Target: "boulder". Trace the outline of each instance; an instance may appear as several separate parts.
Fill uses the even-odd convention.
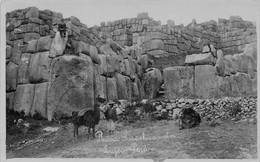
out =
[[[53,58],[58,56],[62,55],[66,47],[66,46],[68,39],[68,35],[67,33],[65,38],[63,38],[61,37],[59,32],[56,32],[56,33],[51,45],[50,56],[51,57]]]
[[[164,86],[165,92],[165,96],[169,99],[183,97],[187,97],[192,95],[195,93],[194,90],[194,81],[195,77],[194,68],[189,66],[190,67],[178,66],[173,66],[175,67],[170,67],[163,69]]]
[[[116,99],[117,101],[118,97],[117,90],[117,85],[116,80],[113,76],[113,78],[107,78],[107,98],[109,102],[109,100],[113,100]]]
[[[49,83],[47,81],[46,83],[36,84],[35,85],[34,97],[31,110],[30,111],[31,115],[34,115],[37,111],[37,113],[41,114],[42,117],[47,118],[47,101],[48,87]]]
[[[50,75],[50,67],[51,59],[49,57],[49,51],[46,52],[36,53],[31,56],[29,68],[29,82],[32,83],[40,83],[44,82],[49,81]]]
[[[32,55],[28,53],[24,53],[23,55],[22,53],[21,62],[18,69],[18,84],[28,84],[29,82],[29,65],[31,56]]]
[[[83,54],[79,57],[73,56],[62,56],[53,60],[51,66],[51,83],[48,92],[47,103],[48,101],[48,108],[47,112],[48,120],[52,120],[56,113],[61,113],[71,116],[72,111],[78,111],[88,107],[92,107],[94,104],[94,84],[93,64],[91,58]]]
[[[160,70],[155,68],[150,68],[150,70],[145,73],[144,72],[143,81],[145,96],[145,98],[149,98],[150,99],[155,98],[157,94],[159,91],[160,87],[162,83],[162,76]]]
[[[19,85],[18,84],[17,89],[14,95],[13,104],[13,108],[14,110],[19,112],[24,111],[25,115],[28,116],[30,112],[33,103],[34,95],[34,91],[35,85],[33,84],[26,84],[22,85]]]
[[[16,91],[14,90],[16,90],[17,82],[17,81],[18,65],[14,64],[13,62],[9,62],[7,66],[6,67],[6,92]]]
[[[187,55],[184,63],[188,65],[212,65],[214,66],[216,62],[216,60],[212,55],[210,52],[209,53],[197,54]]]
[[[42,37],[39,39],[38,40],[37,47],[37,51],[40,52],[49,51],[51,48],[52,40],[51,36],[45,36],[47,37]]]

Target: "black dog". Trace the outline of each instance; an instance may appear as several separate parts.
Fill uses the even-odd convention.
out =
[[[201,118],[198,112],[197,112],[191,108],[184,108],[186,109],[182,109],[180,113],[179,124],[179,130],[192,128],[193,127],[199,126],[201,122]]]

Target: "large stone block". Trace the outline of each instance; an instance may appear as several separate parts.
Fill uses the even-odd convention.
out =
[[[216,62],[216,60],[212,55],[211,53],[206,53],[202,54],[197,54],[187,55],[185,60],[185,64],[190,65],[212,65],[214,66]]]
[[[126,83],[127,95],[127,100],[130,101],[132,100],[132,93],[131,80],[128,76],[124,76],[125,78]]]
[[[128,96],[127,92],[126,81],[124,76],[118,73],[117,72],[115,76],[116,80],[116,84],[117,90],[118,99],[125,99],[129,98],[126,96]]]
[[[51,36],[45,36],[47,37],[42,37],[38,40],[37,47],[37,51],[39,52],[50,51],[52,42],[52,40]]]
[[[17,81],[18,65],[14,64],[13,62],[9,62],[9,63],[6,67],[6,92],[8,92],[16,90],[17,82]]]
[[[82,41],[77,41],[76,45],[77,46],[73,48],[75,48],[75,52],[78,53],[83,53],[89,56],[90,56],[89,52],[90,54],[90,45]]]
[[[163,50],[164,49],[164,45],[163,41],[158,39],[153,39],[155,40],[152,40],[146,43],[146,49],[147,51],[156,50]]]
[[[99,56],[100,60],[100,64],[99,64],[101,72],[101,74],[106,74],[107,72],[107,67],[106,56],[104,54],[100,54]]]
[[[37,52],[37,48],[38,40],[32,40],[28,42],[27,51],[27,53],[36,53]]]
[[[119,71],[119,59],[116,53],[112,51],[109,51],[111,52],[105,54],[106,56],[107,68],[107,72],[112,75],[113,73],[114,75],[114,73]]]
[[[48,116],[48,120],[52,120],[54,113],[61,112],[66,115],[71,116],[71,111],[78,111],[88,107],[92,107],[94,104],[94,83],[93,64],[91,58],[85,55],[80,56],[82,57],[70,56],[63,56],[56,58],[52,61],[51,70],[52,71],[51,76],[51,81],[47,99],[48,101],[48,111],[47,109]]]
[[[25,115],[29,115],[30,111],[32,107],[34,96],[34,91],[35,85],[33,84],[27,84],[23,85],[18,85],[14,96],[13,103],[13,108],[14,110],[19,112],[24,111]]]
[[[94,81],[94,90],[95,98],[99,97],[98,96],[106,99],[105,97],[105,95],[106,97],[105,92],[102,80],[101,79],[102,75],[101,77],[101,71],[100,66],[96,65],[98,64],[93,64]]]
[[[143,71],[144,70],[148,68],[148,64],[149,58],[147,55],[142,55],[140,61]]]
[[[97,48],[91,45],[90,44],[89,53],[91,58],[93,62],[93,63],[100,64],[100,59],[98,55],[98,52]]]
[[[159,92],[160,87],[162,83],[162,76],[160,70],[155,68],[151,68],[146,70],[148,71],[145,73],[144,74],[143,83],[144,81],[143,85],[144,85],[145,98],[151,99],[156,97],[157,93],[158,92]]]
[[[217,58],[215,66],[216,68],[217,75],[224,76],[225,76],[225,68],[224,59],[223,52],[221,50],[217,50]]]
[[[24,53],[23,55],[22,53],[21,62],[18,69],[18,84],[28,84],[29,82],[29,66],[30,62],[31,54],[27,53]]]
[[[12,47],[8,45],[6,45],[6,59],[10,59],[12,55]]]
[[[118,99],[117,88],[116,80],[113,76],[113,78],[107,78],[107,96],[108,100],[111,100]]]
[[[11,50],[12,55],[11,60],[12,62],[18,65],[20,64],[21,58],[22,53],[19,47],[13,47]]]
[[[31,115],[34,115],[36,112],[41,114],[43,116],[41,117],[47,118],[47,99],[48,89],[49,83],[47,82],[45,83],[37,84],[35,85],[34,98],[31,110],[30,111]]]
[[[138,100],[140,96],[138,87],[137,83],[133,82],[131,83],[132,91],[132,97],[134,100]]]
[[[170,67],[163,69],[164,86],[165,92],[165,96],[170,99],[173,98],[185,97],[189,97],[195,94],[194,90],[195,72],[193,67],[187,66],[189,67],[179,66],[173,66],[175,67]]]
[[[32,83],[40,83],[49,81],[50,77],[50,67],[51,59],[49,57],[49,51],[46,52],[36,53],[31,56],[29,68],[29,82]]]
[[[28,43],[28,42],[32,40],[36,40],[40,38],[40,35],[37,33],[25,33],[24,38],[24,42]]]
[[[102,90],[103,90],[102,94],[104,94],[104,96],[100,96],[100,97],[104,97],[107,101],[107,81],[106,77],[102,76],[100,76],[100,79],[102,84],[101,87],[102,85]]]
[[[209,95],[218,87],[218,85],[217,81],[218,77],[216,74],[216,69],[214,66],[208,65],[198,65],[200,66],[195,66],[195,90],[196,96],[204,98],[208,98],[213,97]]]
[[[39,14],[39,12],[38,8],[34,7],[30,7],[26,13],[25,16],[25,18],[34,18],[34,17],[38,18]]]

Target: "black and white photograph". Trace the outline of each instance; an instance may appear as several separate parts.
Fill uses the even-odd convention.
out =
[[[1,108],[1,161],[14,161],[34,159],[39,160],[100,160],[104,161],[145,160],[153,162],[174,161],[194,159],[218,160],[229,159],[259,161],[259,142],[257,106],[257,63],[259,47],[260,1],[254,0],[108,0],[1,0],[1,90],[2,94],[1,103],[5,108]]]

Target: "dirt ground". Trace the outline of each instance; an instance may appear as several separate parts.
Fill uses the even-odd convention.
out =
[[[62,125],[61,124],[51,125],[51,127],[56,127],[59,129],[55,132],[44,131],[42,127],[38,129],[38,134],[31,136],[21,137],[18,141],[11,137],[7,137],[7,158],[94,158],[138,158],[153,159],[157,161],[161,161],[165,159],[245,159],[257,159],[257,125],[252,123],[235,121],[224,121],[218,126],[213,127],[202,121],[201,126],[190,129],[179,130],[176,121],[158,121],[154,122],[148,121],[140,121],[126,125],[118,124],[114,135],[109,135],[106,131],[106,121],[101,121],[98,127],[98,131],[103,130],[102,139],[99,131],[96,138],[87,139],[87,130],[84,126],[79,128],[79,139],[73,138],[73,125],[70,123]]]

